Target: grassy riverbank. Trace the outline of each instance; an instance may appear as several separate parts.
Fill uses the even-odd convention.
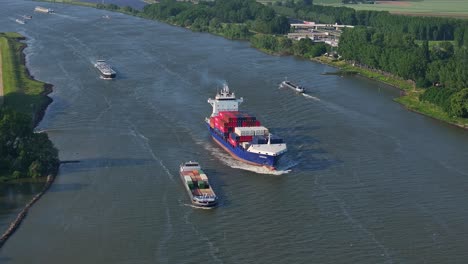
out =
[[[32,79],[25,65],[25,59],[22,51],[27,46],[23,43],[19,41],[25,38],[17,33],[0,33],[0,47],[2,55],[3,84],[4,88],[4,107],[10,108],[17,111],[33,116],[33,122],[36,123],[42,118],[42,114],[51,100],[46,94],[50,92],[50,86],[45,83]]]
[[[426,90],[415,87],[412,83],[405,80],[373,71],[359,67],[343,61],[336,60],[323,56],[314,59],[312,60],[319,62],[338,68],[345,74],[347,72],[354,72],[362,76],[385,83],[400,89],[403,91],[402,96],[395,99],[395,101],[403,105],[409,110],[423,114],[428,116],[463,128],[468,129],[468,119],[462,118],[452,117],[440,107],[430,103],[419,100],[419,96]]]
[[[0,150],[0,181],[14,180],[24,177],[30,177],[35,178],[55,172],[58,166],[57,150],[53,146],[45,134],[37,134],[33,133],[33,127],[41,120],[47,106],[52,101],[47,95],[51,90],[51,85],[35,80],[30,75],[25,65],[25,57],[22,50],[27,46],[19,41],[24,40],[24,37],[16,33],[0,33],[0,46],[3,83],[4,101],[0,109],[0,144],[3,147]],[[22,143],[17,146],[11,144],[12,140]]]

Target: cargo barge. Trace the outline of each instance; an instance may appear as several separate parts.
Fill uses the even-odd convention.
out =
[[[34,11],[37,12],[51,14],[49,13],[54,13],[54,10],[52,9],[38,6],[36,7],[35,7]]]
[[[299,93],[303,93],[305,92],[305,88],[301,86],[295,84],[289,81],[285,80],[286,81],[281,82],[280,87],[283,88],[290,88],[294,90]]]
[[[97,60],[95,64],[93,65],[99,70],[102,79],[112,79],[116,77],[116,73],[111,67],[109,64],[107,64],[105,60]]]
[[[243,98],[236,99],[235,94],[229,90],[228,86],[226,85],[218,92],[214,99],[208,99],[208,103],[212,104],[213,110],[211,116],[205,120],[208,129],[213,139],[217,143],[233,157],[243,162],[253,165],[262,166],[272,170],[276,169],[279,160],[287,151],[287,147],[282,138],[272,135],[266,127],[262,126],[260,122],[253,116],[247,113],[238,110],[238,105],[243,102]]]
[[[205,208],[212,208],[216,206],[218,201],[217,197],[211,187],[207,175],[203,171],[200,166],[197,162],[190,161],[184,163],[180,165],[180,176],[183,184],[191,200],[191,203],[195,206]]]

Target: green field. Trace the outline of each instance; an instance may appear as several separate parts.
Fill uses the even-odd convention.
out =
[[[44,91],[44,83],[32,79],[28,76],[26,68],[24,64],[22,51],[25,46],[26,45],[18,41],[24,37],[16,33],[0,33],[0,46],[2,57],[3,80],[4,90],[4,107],[10,107],[18,111],[28,114],[35,117],[38,111],[40,111],[47,104],[49,99],[43,95]]]
[[[468,18],[468,0],[440,0],[398,1],[393,1],[393,3],[389,3],[391,1],[386,1],[387,3],[377,3],[380,1],[376,1],[376,4],[353,4],[343,5],[340,0],[315,0],[313,4],[318,4],[338,6],[344,6],[356,9],[357,10],[371,10],[388,11],[392,13],[399,13],[411,15],[445,16],[451,16],[455,17]]]

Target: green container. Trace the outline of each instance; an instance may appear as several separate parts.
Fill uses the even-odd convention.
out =
[[[203,181],[198,181],[198,186],[200,189],[204,189],[205,187],[205,182]]]

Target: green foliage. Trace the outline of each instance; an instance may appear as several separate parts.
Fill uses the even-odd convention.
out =
[[[272,8],[261,4],[253,0],[217,0],[213,2],[202,2],[196,5],[190,3],[164,0],[157,4],[153,4],[145,6],[141,15],[147,18],[160,20],[190,28],[195,31],[206,31],[222,35],[232,39],[248,39],[251,35],[246,31],[253,31],[270,34],[283,34],[289,31],[289,24],[286,16],[278,16]]]
[[[463,89],[456,93],[451,96],[450,101],[450,109],[449,113],[454,116],[459,117],[468,118],[468,88],[464,89]]]
[[[451,97],[456,91],[452,89],[443,88],[439,87],[432,87],[427,89],[424,93],[419,96],[419,100],[429,102],[439,106],[440,107],[445,111],[448,112],[450,109],[451,101]]]
[[[55,171],[59,163],[57,150],[56,150],[46,134],[41,133],[37,134],[33,132],[32,121],[29,116],[8,108],[2,108],[0,112],[0,172],[11,174],[13,178],[27,177],[37,177],[46,175]]]

